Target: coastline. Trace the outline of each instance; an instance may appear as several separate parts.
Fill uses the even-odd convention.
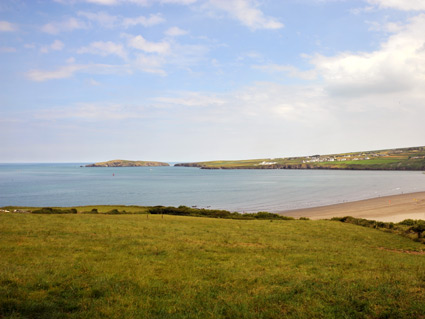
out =
[[[399,222],[405,219],[421,219],[425,220],[425,192],[411,193],[387,196],[337,204],[310,208],[282,211],[278,214],[296,218],[303,217],[307,217],[314,220],[321,219],[329,219],[333,217],[342,217],[349,216],[386,222]]]

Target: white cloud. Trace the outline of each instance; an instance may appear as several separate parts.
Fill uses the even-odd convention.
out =
[[[17,51],[16,48],[12,47],[0,47],[0,53],[13,53]]]
[[[237,57],[237,61],[242,61],[248,59],[259,60],[263,60],[263,55],[261,53],[254,51],[250,51],[242,54]]]
[[[159,42],[149,42],[140,35],[136,36],[125,34],[123,36],[127,38],[128,46],[137,50],[143,51],[145,53],[136,53],[136,59],[133,61],[136,68],[146,72],[162,75],[166,75],[164,68],[165,65],[186,69],[193,65],[198,63],[203,60],[209,49],[208,47],[201,45],[188,45],[166,40]]]
[[[84,17],[89,20],[95,22],[104,27],[108,28],[112,28],[117,24],[118,18],[109,14],[105,12],[96,12],[98,13],[80,11],[79,13],[78,11],[78,15]]]
[[[143,108],[139,107],[128,107],[124,105],[107,103],[102,104],[100,103],[78,103],[78,104],[65,107],[58,107],[51,109],[42,110],[34,115],[35,118],[45,120],[57,120],[78,119],[86,121],[97,121],[113,120],[136,119],[145,118]]]
[[[71,77],[78,72],[84,72],[90,74],[118,74],[131,73],[131,71],[128,67],[128,65],[118,65],[96,64],[69,64],[52,71],[35,69],[30,71],[26,74],[29,79],[36,82],[42,82],[55,79],[63,79]]]
[[[381,32],[394,33],[398,32],[402,30],[404,26],[402,24],[393,22],[384,23],[380,23],[375,21],[365,21],[365,23],[369,25],[369,31],[376,31]]]
[[[115,0],[85,0],[86,2],[91,3],[102,5],[106,5],[108,6],[112,5],[116,5],[121,1]]]
[[[265,16],[263,12],[258,9],[258,3],[254,0],[208,0],[207,7],[216,10],[220,10],[224,11],[232,17],[239,21],[239,22],[253,30],[260,29],[279,29],[285,27],[282,23],[272,17]]]
[[[28,44],[24,44],[24,48],[29,49],[35,49],[36,47],[36,45],[32,43],[26,43]]]
[[[421,0],[367,0],[368,3],[379,6],[381,8],[390,8],[407,11],[421,11],[425,10],[425,1]]]
[[[128,3],[129,4],[135,4],[141,6],[148,6],[153,4],[157,2],[161,4],[170,4],[185,5],[189,5],[198,1],[196,0],[55,0],[55,2],[66,4],[74,4],[77,2],[83,2],[100,5],[107,6],[114,6]]]
[[[60,40],[56,40],[50,45],[52,46],[50,46],[52,50],[56,50],[57,51],[62,50],[64,46],[63,42],[59,41]]]
[[[356,53],[346,52],[329,57],[317,55],[310,60],[316,71],[320,74],[330,93],[343,96],[350,95],[354,96],[376,94],[392,93],[412,90],[425,85],[425,39],[423,35],[425,31],[425,13],[410,19],[408,24],[402,26],[398,32],[390,36],[386,42],[382,43],[380,49],[373,52],[360,52]]]
[[[92,86],[98,86],[101,84],[99,82],[93,79],[91,79],[88,81],[88,85],[89,84]]]
[[[117,74],[130,73],[139,71],[164,76],[168,75],[164,66],[169,66],[187,69],[203,60],[209,49],[205,46],[199,45],[184,45],[174,42],[165,41],[155,42],[151,42],[144,39],[141,35],[135,36],[123,34],[129,44],[127,49],[121,44],[110,41],[104,42],[101,41],[93,42],[88,45],[77,50],[77,54],[94,54],[102,56],[116,55],[124,59],[129,64],[123,65],[81,64],[75,64],[75,59],[71,58],[66,61],[68,65],[65,65],[53,70],[45,70],[35,69],[28,72],[27,77],[31,80],[40,82],[57,79],[62,79],[71,77],[77,73],[96,74],[105,74],[112,73]],[[132,51],[126,52],[132,48]]]
[[[59,40],[55,40],[53,43],[48,46],[43,46],[40,48],[40,52],[44,53],[48,53],[50,50],[59,51],[63,49],[64,47],[64,43]]]
[[[157,97],[152,100],[158,103],[160,107],[177,107],[181,106],[194,107],[211,107],[220,106],[226,104],[226,100],[214,94],[203,93],[199,92],[180,92],[179,96],[169,97]]]
[[[130,17],[113,16],[105,12],[99,12],[95,13],[91,12],[79,11],[78,15],[98,24],[103,27],[108,28],[113,28],[119,26],[126,28],[133,27],[139,25],[146,27],[153,26],[165,22],[165,20],[161,14],[152,14],[148,17],[142,16],[132,18]]]
[[[209,50],[208,46],[200,45],[194,45],[173,43],[173,45],[170,54],[167,55],[167,63],[174,65],[181,68],[187,69],[194,65],[204,61],[205,62],[206,55]]]
[[[259,3],[255,0],[201,0],[202,6],[212,11],[219,11],[224,12],[244,25],[253,30],[262,29],[279,29],[285,26],[275,18],[267,16],[259,9]],[[84,0],[85,2],[94,3],[100,5],[113,6],[128,3],[136,4],[144,6],[152,5],[156,2],[162,4],[189,5],[196,3],[198,0]],[[149,26],[155,25],[165,21],[163,17],[157,13],[148,17],[141,16],[136,18],[123,18],[122,25],[126,28],[138,25]],[[115,17],[103,12],[96,13],[84,12],[79,12],[79,15],[85,17],[90,20],[95,21],[104,26],[111,27],[115,25],[117,17]],[[57,26],[50,26],[45,26],[45,31],[51,33],[56,32]],[[182,35],[180,30],[174,30],[174,34],[168,36]],[[70,3],[65,1],[61,0],[58,2],[66,3]],[[173,33],[173,29],[168,32]]]
[[[61,79],[70,77],[76,72],[84,69],[85,67],[81,65],[71,65],[69,66],[60,67],[60,68],[53,71],[33,70],[32,70],[27,73],[27,77],[32,81],[41,82],[54,79]]]
[[[125,3],[126,2],[142,6],[148,6],[150,1],[151,0],[122,0],[122,3]]]
[[[89,46],[81,48],[76,53],[83,54],[87,53],[104,56],[112,55],[116,55],[124,59],[128,56],[122,44],[118,44],[110,41],[105,42],[99,41],[95,42],[92,42]]]
[[[17,30],[18,29],[16,25],[12,23],[5,21],[0,21],[0,32],[12,32]]]
[[[140,70],[144,72],[155,74],[162,76],[164,76],[168,74],[163,70],[163,66],[165,63],[164,57],[141,54],[138,54],[136,58],[133,62],[133,67]]]
[[[159,24],[165,22],[165,19],[160,15],[162,14],[151,14],[148,18],[143,16],[141,16],[134,18],[124,18],[122,22],[122,25],[126,28],[132,27],[134,26],[141,25],[145,27],[147,27]]]
[[[279,72],[287,73],[290,77],[302,79],[307,80],[313,80],[317,78],[317,72],[314,70],[310,70],[304,71],[290,65],[285,65],[269,64],[267,65],[254,65],[253,68],[272,73]]]
[[[62,21],[54,22],[49,23],[44,25],[41,29],[44,32],[55,35],[58,34],[62,32],[67,32],[79,29],[86,29],[87,25],[83,22],[75,18],[71,17]]]
[[[233,97],[230,99],[230,103],[235,103],[241,110],[239,114],[251,117],[273,118],[276,117],[292,122],[293,121],[311,124],[319,119],[328,117],[328,112],[324,106],[324,94],[320,87],[310,86],[294,86],[280,85],[273,83],[259,83],[254,86],[247,87],[237,92],[233,93]]]
[[[172,37],[186,35],[188,33],[187,31],[182,29],[178,27],[171,27],[165,31],[165,35]]]
[[[136,36],[132,36],[126,35],[128,38],[128,45],[133,48],[146,52],[151,53],[165,54],[169,52],[170,50],[170,43],[166,42],[167,41],[157,42],[152,42],[148,41],[145,39],[140,35]]]
[[[320,87],[314,86],[291,86],[268,83],[258,83],[227,93],[181,92],[172,96],[159,97],[152,99],[158,108],[177,109],[176,113],[192,122],[221,123],[231,123],[237,127],[242,124],[244,133],[248,131],[245,129],[255,122],[256,127],[262,123],[284,125],[285,122],[296,122],[308,126],[313,125],[316,121],[332,117],[327,109],[326,95]]]
[[[390,138],[395,143],[404,143],[419,132],[424,132],[422,122],[425,112],[423,105],[425,98],[425,39],[423,35],[425,28],[425,13],[410,19],[408,23],[401,26],[383,42],[378,50],[371,52],[345,52],[330,56],[317,55],[309,58],[313,68],[309,71],[301,71],[289,65],[272,65],[258,66],[267,71],[284,72],[290,75],[314,80],[313,84],[295,85],[281,85],[274,83],[259,83],[226,93],[215,93],[184,92],[155,98],[158,107],[176,110],[174,114],[187,124],[198,125],[198,130],[202,132],[202,123],[209,123],[208,128],[220,125],[242,132],[245,136],[252,133],[245,128],[255,126],[259,137],[263,142],[269,138],[259,133],[262,129],[268,132],[270,141],[278,142],[270,132],[276,129],[276,133],[284,138],[285,127],[296,125],[296,134],[305,136],[305,142],[315,144],[324,139],[335,145],[344,145],[348,140],[352,148],[368,148]],[[288,128],[288,135],[295,134]],[[374,138],[369,138],[374,131]]]
[[[160,0],[161,3],[166,4],[174,4],[187,5],[192,4],[198,1],[196,0]]]
[[[356,8],[350,9],[350,12],[355,15],[360,15],[358,14],[372,12],[376,9],[372,6],[365,6],[367,7]]]

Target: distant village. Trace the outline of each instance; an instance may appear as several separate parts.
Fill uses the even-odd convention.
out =
[[[407,151],[404,149],[396,149],[394,150],[390,150],[383,152],[374,152],[356,153],[346,154],[324,155],[314,155],[303,157],[291,157],[275,159],[276,158],[271,158],[267,161],[263,161],[260,163],[254,165],[256,166],[269,166],[279,164],[281,160],[296,161],[301,164],[301,159],[303,164],[310,163],[336,162],[355,161],[361,161],[368,160],[379,157],[391,157],[399,155]],[[421,153],[419,156],[408,156],[408,159],[425,159],[425,155],[424,157]],[[424,149],[421,147],[409,149],[409,150],[414,152],[417,151],[421,151]],[[407,154],[410,155],[415,155],[413,154]]]
[[[382,154],[371,154],[367,155],[363,154],[359,155],[343,155],[331,156],[327,155],[327,156],[314,155],[310,156],[304,158],[307,158],[301,162],[304,163],[317,163],[326,162],[343,161],[347,161],[367,160],[371,157],[385,156]],[[273,161],[264,161],[255,165],[259,166],[272,165],[277,164],[277,162]],[[282,159],[291,160],[297,160],[301,158],[284,158]]]
[[[334,156],[323,156],[323,157],[319,155],[310,156],[305,160],[303,160],[303,163],[311,163],[324,162],[345,161],[369,160],[372,157],[376,157],[383,156],[383,154],[371,154],[367,155],[365,154],[359,154],[357,155],[346,155],[340,156],[342,155]]]

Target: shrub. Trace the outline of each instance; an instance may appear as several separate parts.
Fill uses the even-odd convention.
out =
[[[62,210],[62,209],[47,207],[45,207],[40,209],[32,211],[33,214],[76,214],[77,212],[77,210],[75,208],[67,209]]]
[[[164,214],[169,215],[190,216],[205,217],[216,218],[239,219],[273,219],[288,220],[292,220],[295,218],[283,216],[277,214],[266,212],[251,213],[243,214],[236,212],[231,212],[224,210],[218,210],[198,208],[190,208],[186,206],[172,207],[156,206],[150,208],[149,211],[150,214]]]
[[[413,226],[415,223],[415,221],[411,219],[408,219],[404,220],[398,224],[409,226]]]
[[[416,224],[408,229],[410,230],[408,231],[412,231],[416,233],[417,233],[418,238],[421,238],[422,233],[425,231],[425,221],[424,223],[420,223]]]
[[[105,213],[108,214],[120,214],[120,213],[117,209],[113,209],[107,212]]]

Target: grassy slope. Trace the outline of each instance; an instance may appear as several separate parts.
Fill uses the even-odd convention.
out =
[[[343,223],[327,221],[246,221],[168,216],[124,215],[56,215],[0,214],[0,317],[23,318],[280,318],[364,318],[424,318],[425,308],[425,255],[413,255],[380,249],[415,250],[422,249],[423,245],[396,235]]]
[[[234,161],[213,161],[179,164],[182,166],[191,166],[214,169],[225,168],[235,169],[242,168],[315,168],[338,169],[378,169],[395,170],[400,169],[417,170],[421,170],[425,169],[425,147],[386,150],[336,154],[322,155],[322,157],[346,157],[347,161],[342,161],[310,163],[302,163],[311,159],[305,157],[283,158],[265,159],[240,160]],[[361,158],[370,157],[370,160],[351,160],[348,156]],[[277,164],[271,165],[261,165],[262,162],[274,162]],[[371,154],[378,154],[381,156],[371,157]]]

